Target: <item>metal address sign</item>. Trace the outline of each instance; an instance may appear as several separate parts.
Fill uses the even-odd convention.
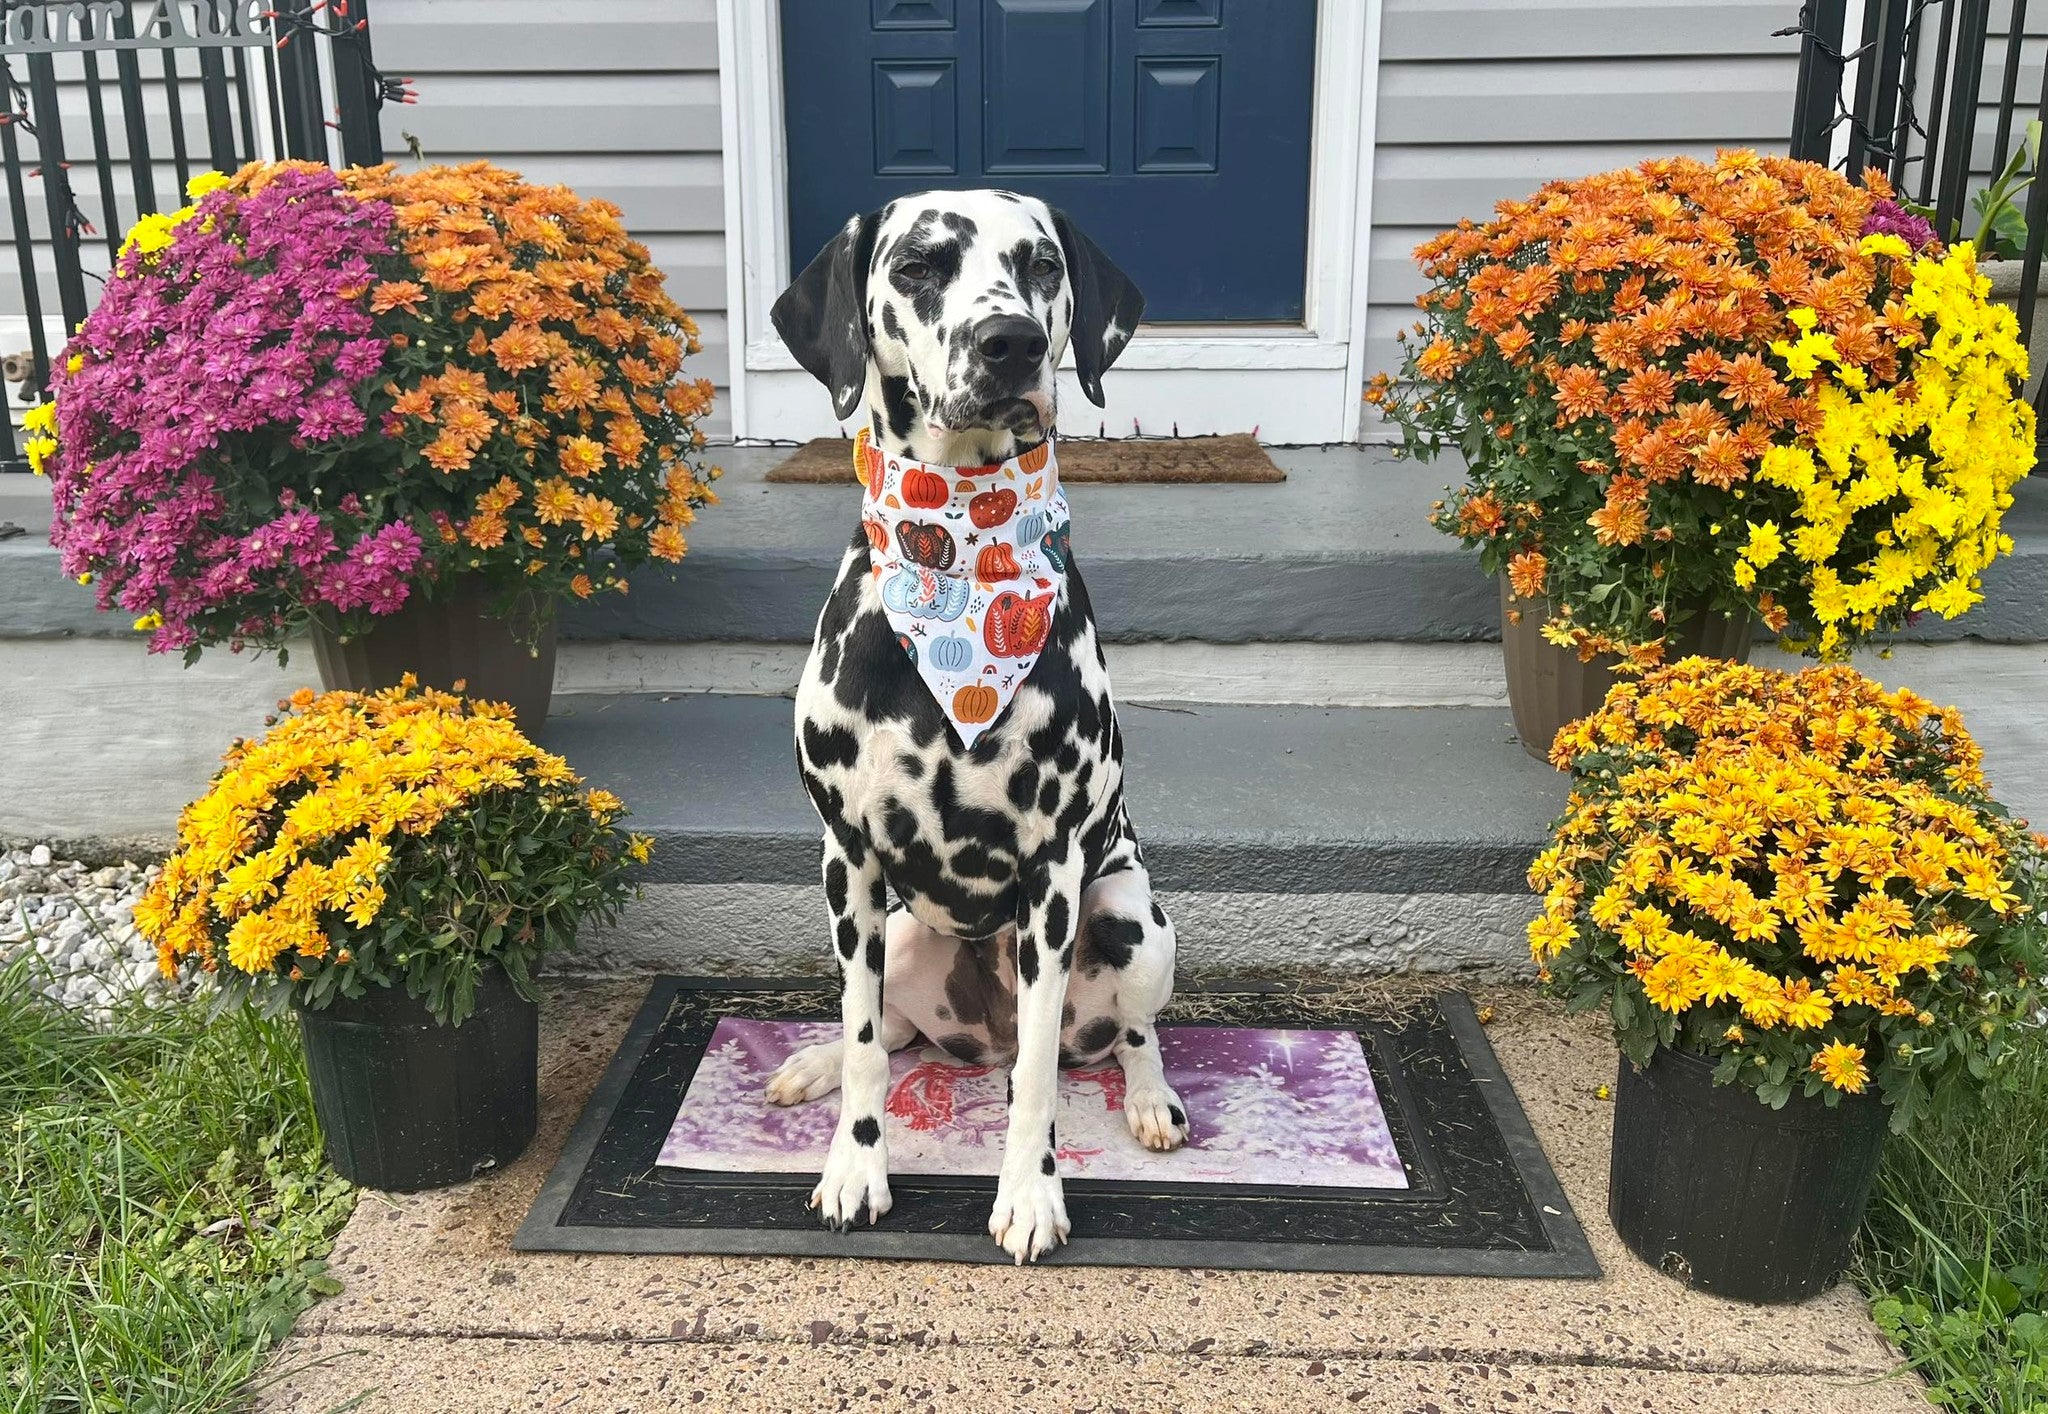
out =
[[[7,53],[243,47],[267,46],[273,42],[268,13],[276,7],[272,0],[105,0],[20,0],[0,6],[1,33]],[[117,17],[132,18],[132,25],[117,22]]]

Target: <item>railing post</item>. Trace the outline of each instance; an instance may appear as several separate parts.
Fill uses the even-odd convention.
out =
[[[302,0],[282,0],[278,7],[276,64],[286,152],[289,158],[326,163],[329,155],[317,52],[309,28],[302,23],[309,19],[310,7]]]
[[[199,50],[199,67],[202,85],[202,98],[211,165],[218,171],[233,172],[239,166],[229,96],[225,57],[220,49],[208,47]]]
[[[15,239],[14,243],[30,346],[32,373],[25,390],[38,395],[46,385],[50,365],[35,258],[17,131],[17,115],[12,110],[0,115],[0,162],[4,162],[8,200]],[[0,93],[0,99],[11,99],[11,94]]]
[[[117,81],[121,96],[131,178],[139,216],[160,211],[155,191],[153,166],[138,57],[135,50],[122,48],[115,51]],[[118,41],[136,37],[129,6],[120,5],[112,13],[112,31]]]
[[[1863,53],[1858,63],[1856,106],[1846,170],[1854,180],[1870,165],[1889,166],[1897,140],[1892,130],[1900,106],[1902,69],[1906,50],[1906,25],[1914,0],[1866,0]]]
[[[336,91],[336,105],[345,165],[375,165],[384,161],[378,117],[381,102],[378,77],[371,58],[371,33],[368,21],[368,0],[346,0],[344,19],[348,29],[332,40],[332,60]]]
[[[1988,35],[1988,0],[1952,0],[1960,9],[1955,43],[1951,101],[1940,150],[1941,174],[1935,200],[1937,230],[1945,234],[1958,229],[1967,191],[1985,47]]]
[[[32,53],[27,57],[31,110],[38,150],[38,164],[45,194],[59,299],[67,338],[88,313],[80,256],[82,234],[78,226],[76,208],[67,170],[54,63],[49,53]]]
[[[1846,19],[1846,0],[1803,0],[1800,15],[1801,50],[1796,85],[1790,155],[1795,158],[1827,163],[1843,73],[1842,52]]]

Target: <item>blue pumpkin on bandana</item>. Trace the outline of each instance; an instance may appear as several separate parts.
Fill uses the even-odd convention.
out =
[[[892,611],[923,619],[956,620],[964,611],[971,592],[966,579],[937,573],[929,569],[906,565],[884,584],[880,595],[885,607]]]

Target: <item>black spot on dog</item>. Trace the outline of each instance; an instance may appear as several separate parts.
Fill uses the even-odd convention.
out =
[[[1164,928],[1168,926],[1168,920],[1159,904],[1155,901],[1151,906],[1151,917],[1157,926]]]
[[[1035,941],[1029,935],[1020,935],[1018,943],[1017,962],[1018,975],[1022,983],[1027,986],[1035,984],[1039,974],[1038,951]]]
[[[1115,1018],[1098,1017],[1086,1024],[1076,1033],[1075,1046],[1082,1054],[1091,1056],[1107,1049],[1113,1044],[1119,1028]]]
[[[841,957],[849,961],[854,957],[859,941],[859,929],[851,918],[841,918],[838,922],[836,930],[837,947]]]
[[[859,759],[858,743],[852,732],[840,727],[820,728],[816,723],[807,721],[803,727],[804,752],[815,768],[850,767]]]
[[[935,1044],[956,1058],[969,1064],[983,1064],[988,1053],[977,1037],[967,1033],[950,1033],[935,1039]]]
[[[1037,768],[1031,761],[1024,761],[1012,773],[1007,784],[1007,796],[1012,805],[1020,811],[1029,809],[1038,790],[1039,780]]]
[[[971,944],[961,946],[944,983],[952,1017],[941,1007],[941,1019],[956,1019],[964,1026],[985,1028],[993,1051],[999,1053],[1015,1049],[1016,1008],[1013,995],[996,968],[994,950]]]
[[[1046,1176],[1053,1176],[1056,1172],[1056,1165],[1054,1155],[1049,1152],[1043,1156],[1041,1164],[1041,1173]]]
[[[1045,904],[1045,922],[1044,926],[1045,940],[1050,946],[1061,947],[1069,940],[1070,915],[1067,900],[1062,896],[1054,896]]]
[[[835,917],[845,914],[848,897],[848,875],[844,860],[834,858],[826,866],[824,878],[829,908]]]
[[[908,754],[899,754],[898,761],[898,767],[904,775],[911,779],[919,779],[924,775],[925,765],[921,758]]]
[[[864,1022],[857,1038],[858,1043],[863,1045],[873,1043],[875,1036],[875,1030],[872,1022]]]
[[[1133,1048],[1142,1048],[1145,1044],[1145,1037],[1143,1033],[1135,1029],[1127,1029],[1125,1035],[1126,1044]]]
[[[900,441],[907,439],[916,423],[917,415],[911,399],[909,382],[907,378],[885,375],[880,380],[883,408],[890,435]]]
[[[1007,866],[1003,865],[980,844],[970,843],[957,850],[952,856],[950,866],[953,872],[963,878],[1001,878],[1008,874]]]
[[[890,338],[900,343],[907,341],[907,334],[896,314],[894,304],[884,302],[881,308],[881,324],[884,331]]]
[[[1054,762],[1055,768],[1062,773],[1073,773],[1079,762],[1079,753],[1076,745],[1070,741],[1062,744],[1055,755]]]
[[[872,907],[878,910],[885,909],[887,901],[887,886],[885,880],[878,875],[870,886],[870,902]]]
[[[1169,1118],[1176,1127],[1185,1127],[1187,1123],[1186,1115],[1179,1106],[1169,1105]]]
[[[1144,936],[1142,925],[1134,920],[1102,912],[1090,920],[1087,929],[1088,957],[1118,971],[1128,967]]]
[[[851,1127],[851,1132],[856,1142],[865,1147],[872,1147],[879,1142],[881,1134],[879,1123],[874,1117],[869,1116],[856,1119]]]
[[[1040,815],[1050,816],[1057,810],[1061,794],[1059,781],[1055,778],[1047,778],[1044,783],[1037,802]]]
[[[899,802],[891,800],[884,813],[884,829],[890,843],[900,849],[910,844],[917,836],[919,827],[916,815]]]
[[[878,977],[884,973],[886,961],[886,949],[883,939],[878,935],[870,935],[865,942],[865,958],[868,969]]]

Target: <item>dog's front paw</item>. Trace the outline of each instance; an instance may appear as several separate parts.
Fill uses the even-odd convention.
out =
[[[773,1105],[790,1106],[810,1101],[828,1094],[839,1085],[842,1044],[834,1042],[805,1047],[788,1057],[770,1077],[765,1086],[766,1097]]]
[[[1066,1240],[1071,1229],[1064,1204],[1062,1184],[1056,1172],[1048,1173],[1041,1168],[1015,1172],[1006,1166],[999,1180],[998,1191],[989,1222],[989,1232],[1018,1265],[1035,1260]]]
[[[1176,1093],[1162,1081],[1156,1084],[1128,1090],[1124,1098],[1123,1107],[1128,1126],[1135,1138],[1148,1149],[1164,1153],[1181,1147],[1189,1137],[1190,1128],[1185,1107]]]
[[[888,1212],[892,1202],[888,1181],[885,1151],[873,1119],[864,1119],[842,1127],[834,1135],[822,1176],[811,1196],[810,1204],[827,1226],[843,1232],[852,1226],[865,1206],[871,1225]],[[858,1139],[864,1125],[874,1142],[863,1144]]]

